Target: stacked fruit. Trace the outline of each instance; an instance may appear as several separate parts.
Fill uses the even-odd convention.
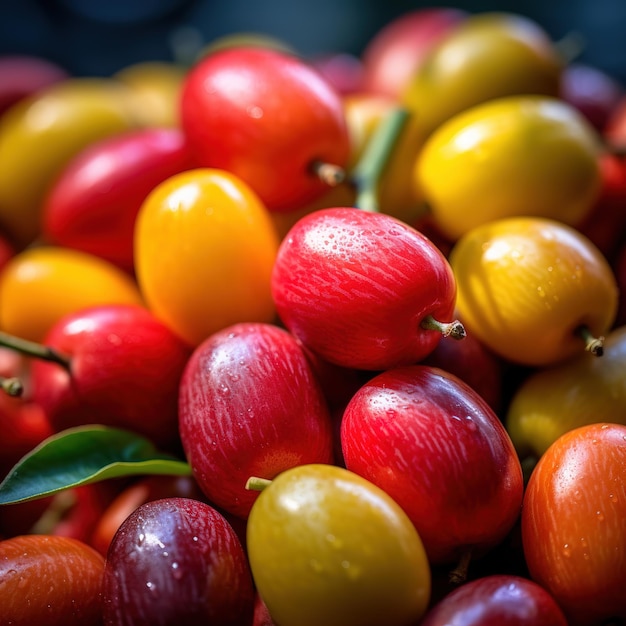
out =
[[[626,619],[622,582],[626,569],[626,335],[621,290],[626,280],[626,167],[622,153],[626,124],[620,85],[597,69],[573,63],[568,39],[554,44],[537,23],[510,13],[469,14],[449,8],[416,10],[381,29],[360,58],[308,59],[269,37],[232,37],[208,46],[190,68],[144,62],[105,79],[72,78],[35,58],[19,60],[20,87],[0,96],[0,345],[0,418],[5,433],[0,443],[0,625],[19,624],[395,625],[494,624],[594,626]],[[15,58],[0,69],[15,78]]]

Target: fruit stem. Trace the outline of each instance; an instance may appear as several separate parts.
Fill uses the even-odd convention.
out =
[[[368,212],[379,212],[378,189],[379,181],[385,170],[400,136],[409,118],[409,111],[401,107],[396,107],[379,122],[374,132],[368,141],[362,155],[350,174],[350,181],[356,188],[356,195],[355,206]]]
[[[420,327],[427,330],[435,330],[441,333],[445,337],[450,337],[457,340],[462,339],[466,337],[466,332],[462,323],[458,319],[448,323],[437,321],[432,315],[428,315],[420,322]]]
[[[10,396],[15,397],[20,397],[23,393],[23,384],[18,378],[14,377],[6,377],[0,376],[0,384],[3,392]]]
[[[27,356],[47,361],[56,363],[69,370],[70,369],[71,359],[66,355],[60,353],[51,347],[17,337],[0,331],[0,345],[16,351]]]
[[[575,330],[575,334],[584,340],[585,345],[585,349],[595,356],[602,356],[604,352],[604,342],[605,338],[603,336],[595,337],[587,326],[581,325]]]
[[[562,62],[566,65],[568,65],[576,60],[584,51],[587,44],[587,40],[580,32],[570,31],[561,38],[553,43],[555,49]]]
[[[259,477],[254,476],[249,478],[248,479],[245,486],[247,490],[259,491],[263,491],[266,487],[270,485],[272,481],[268,479],[266,479]]]
[[[335,187],[344,181],[345,177],[345,170],[341,167],[335,164],[318,161],[314,161],[311,166],[313,173],[324,183],[331,187]]]
[[[448,578],[450,583],[457,585],[462,584],[466,581],[472,554],[471,549],[468,549],[462,553],[458,563],[454,569],[450,571]]]

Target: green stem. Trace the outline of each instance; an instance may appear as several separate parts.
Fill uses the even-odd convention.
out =
[[[4,332],[0,332],[0,345],[16,351],[27,356],[59,364],[69,370],[70,368],[71,360],[69,356],[60,353],[51,347],[17,337]]]
[[[587,42],[585,38],[580,32],[570,31],[560,39],[553,43],[555,49],[562,62],[566,65],[573,63],[585,50]]]
[[[462,323],[458,319],[448,323],[437,321],[432,315],[429,315],[424,318],[420,324],[420,327],[427,330],[435,330],[441,333],[445,337],[450,337],[457,340],[465,338],[466,332]]]
[[[3,392],[10,396],[15,397],[20,397],[23,393],[23,384],[18,378],[14,377],[6,377],[0,376],[0,384]]]
[[[350,175],[350,180],[355,187],[357,193],[355,207],[372,212],[379,212],[378,187],[380,179],[386,168],[394,149],[409,118],[409,110],[399,107],[393,110],[380,121],[368,142],[362,155]]]
[[[595,337],[587,326],[582,325],[575,330],[575,334],[584,341],[585,349],[595,356],[602,356],[604,352],[604,343],[605,339],[603,336]]]
[[[248,479],[245,486],[246,490],[259,491],[263,491],[266,487],[270,485],[272,481],[268,479],[266,479],[259,477],[253,476]]]

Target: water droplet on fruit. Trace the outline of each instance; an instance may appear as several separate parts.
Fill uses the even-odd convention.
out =
[[[546,297],[546,293],[544,288],[542,286],[538,286],[537,289],[537,293],[540,298],[544,298]]]
[[[571,550],[568,543],[563,546],[563,552],[562,552],[564,557],[569,558],[571,555]]]
[[[227,395],[230,393],[230,389],[227,385],[223,384],[221,384],[219,388],[219,390],[222,394]]]
[[[146,586],[149,590],[153,591],[156,590],[156,587],[153,582],[148,581],[146,584]]]
[[[596,513],[598,521],[602,522],[605,519],[604,516],[601,511],[596,511]]]
[[[192,541],[196,542],[198,541],[198,537],[197,536],[193,536],[192,539]]]
[[[173,562],[171,566],[172,572],[173,577],[177,580],[180,580],[183,576],[183,571],[179,568],[179,564],[177,562]]]
[[[476,431],[478,428],[477,424],[473,421],[472,417],[468,415],[469,416],[465,416],[467,427],[470,431]]]
[[[258,119],[262,118],[264,113],[262,108],[257,105],[252,105],[247,108],[247,113],[250,117],[254,119]]]
[[[146,534],[140,533],[138,537],[138,544],[141,545],[144,543],[145,539],[145,535]]]
[[[608,428],[608,424],[603,424],[601,427],[602,430],[606,430]]]

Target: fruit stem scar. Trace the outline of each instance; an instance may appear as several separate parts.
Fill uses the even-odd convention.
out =
[[[255,491],[263,491],[266,487],[270,485],[272,481],[268,479],[265,479],[260,477],[252,476],[246,481],[245,489]]]
[[[53,348],[15,336],[0,331],[0,345],[16,351],[27,356],[59,364],[69,371],[71,362],[70,357],[60,353]]]
[[[409,110],[397,106],[380,121],[366,145],[361,157],[350,174],[350,182],[356,189],[355,207],[371,212],[379,212],[378,199],[378,188],[380,179],[385,171],[396,145],[409,118]]]
[[[345,178],[345,172],[343,168],[335,164],[318,161],[314,161],[311,166],[313,172],[319,179],[330,187],[334,187],[341,183]]]
[[[462,339],[466,337],[466,331],[462,323],[458,319],[448,323],[438,321],[431,315],[427,315],[420,323],[420,328],[427,330],[435,330],[441,333],[445,337],[450,337],[457,340]]]
[[[595,337],[586,325],[581,325],[575,329],[574,334],[584,340],[585,349],[595,356],[602,356],[604,352],[604,336]]]
[[[23,393],[23,384],[18,378],[14,377],[6,377],[0,376],[0,383],[3,392],[12,397],[20,397]]]
[[[472,555],[471,549],[466,549],[461,555],[458,564],[450,572],[448,576],[449,582],[452,584],[458,585],[464,583],[467,579],[469,567]]]

